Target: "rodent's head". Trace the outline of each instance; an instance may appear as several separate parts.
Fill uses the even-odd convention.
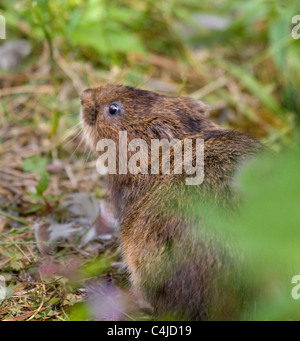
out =
[[[171,139],[175,138],[182,139],[197,133],[205,129],[212,130],[217,129],[217,126],[206,117],[206,107],[203,103],[190,98],[180,97],[171,97],[162,95],[149,91],[141,90],[125,86],[113,84],[108,84],[98,88],[85,90],[81,95],[82,110],[81,111],[81,119],[84,130],[87,134],[87,140],[94,149],[99,139],[109,138],[117,142],[119,137],[119,131],[127,131],[128,139],[141,138],[145,140],[154,139]]]

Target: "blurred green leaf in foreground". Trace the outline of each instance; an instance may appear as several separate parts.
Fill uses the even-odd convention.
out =
[[[220,231],[228,233],[232,241],[236,243],[244,259],[243,280],[254,287],[255,299],[246,307],[246,319],[255,320],[300,320],[300,300],[292,298],[292,289],[296,290],[297,281],[292,284],[292,278],[300,273],[300,254],[299,250],[300,240],[300,148],[299,145],[292,149],[284,151],[278,154],[264,154],[253,160],[239,171],[237,184],[242,195],[242,207],[237,217],[230,219],[218,210],[209,216],[209,225],[215,227]]]

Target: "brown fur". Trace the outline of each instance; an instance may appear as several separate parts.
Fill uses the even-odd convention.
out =
[[[235,195],[232,185],[232,179],[238,165],[262,148],[261,144],[252,137],[234,131],[221,129],[207,117],[206,106],[202,103],[189,98],[164,96],[151,92],[118,85],[109,84],[100,88],[87,90],[81,95],[83,127],[89,135],[90,144],[94,147],[99,139],[109,138],[118,143],[120,130],[127,130],[128,141],[134,138],[142,138],[150,144],[150,139],[166,139],[202,138],[205,142],[205,178],[203,184],[196,186],[185,186],[186,174],[156,175],[108,175],[108,185],[111,199],[121,226],[120,239],[124,258],[128,266],[133,285],[150,303],[157,314],[167,314],[173,318],[202,320],[209,319],[234,319],[244,303],[244,298],[237,284],[234,271],[236,262],[232,252],[221,239],[212,235],[205,224],[206,206],[208,201],[227,206],[235,202]],[[121,109],[121,114],[109,116],[108,109],[109,103],[117,103]],[[196,203],[204,210],[195,218],[191,215],[190,209]]]

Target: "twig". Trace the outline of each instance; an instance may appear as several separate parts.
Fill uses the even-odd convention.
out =
[[[17,245],[17,244],[19,245],[34,244],[34,245],[39,244],[61,244],[58,242],[36,242],[30,241],[26,242],[25,241],[21,242],[0,242],[0,245]]]
[[[59,53],[57,49],[55,49],[54,52],[54,56],[57,64],[61,69],[70,79],[77,93],[79,94],[83,91],[85,87],[80,78],[76,72],[70,68],[69,64],[63,58]]]
[[[219,88],[224,86],[229,83],[227,77],[221,77],[217,79],[217,80],[207,84],[207,85],[189,95],[192,97],[196,99],[201,99],[211,93],[215,91]]]
[[[62,306],[61,309],[63,313],[63,314],[65,317],[67,321],[72,321],[70,319],[63,308]]]
[[[17,243],[12,242],[14,246],[18,249],[29,262],[30,264],[31,262],[31,260],[26,254],[20,247]]]
[[[26,93],[30,93],[49,94],[53,94],[53,87],[49,85],[41,85],[37,86],[27,85],[26,86],[22,86],[12,87],[5,88],[0,90],[0,97],[8,96],[17,94]]]

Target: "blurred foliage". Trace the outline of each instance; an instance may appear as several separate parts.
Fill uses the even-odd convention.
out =
[[[255,276],[254,281],[259,290],[259,294],[256,304],[256,309],[250,317],[259,320],[300,320],[300,302],[292,298],[291,291],[295,285],[291,282],[293,277],[300,273],[300,259],[299,255],[300,235],[300,212],[299,208],[300,200],[300,145],[291,150],[283,152],[278,155],[263,155],[252,162],[240,173],[239,186],[243,195],[244,205],[239,219],[227,228],[237,239],[248,263],[253,266]]]
[[[24,159],[23,164],[23,170],[26,172],[36,173],[39,177],[38,183],[35,187],[35,192],[29,193],[29,197],[35,202],[38,202],[31,206],[30,209],[23,213],[27,214],[35,212],[41,210],[45,210],[49,213],[52,211],[58,202],[58,197],[50,194],[46,195],[44,192],[48,189],[50,176],[47,170],[48,159],[45,157],[35,156]]]
[[[205,217],[208,228],[218,235],[225,233],[233,244],[237,246],[243,256],[244,267],[242,281],[253,287],[254,293],[253,301],[248,302],[245,308],[245,318],[251,320],[300,320],[300,301],[292,297],[292,290],[298,282],[292,283],[292,278],[300,273],[300,259],[299,255],[300,235],[300,212],[299,208],[300,198],[300,144],[290,150],[275,154],[265,153],[254,159],[239,171],[237,182],[237,187],[242,196],[242,206],[238,215],[230,218],[227,211],[209,204],[204,208],[202,203],[200,208],[197,204],[192,209],[193,214],[199,217],[199,221],[203,216],[203,212],[209,212]],[[298,296],[300,290],[295,288]]]
[[[300,83],[300,65],[299,61],[300,47],[299,41],[291,39],[291,18],[300,12],[300,4],[296,1],[272,1],[268,0],[234,1],[229,0],[223,1],[172,0],[164,1],[153,0],[140,2],[129,0],[122,1],[92,0],[85,1],[79,0],[54,1],[38,0],[12,2],[8,0],[4,0],[1,5],[8,23],[17,33],[23,22],[23,34],[37,45],[46,38],[50,48],[50,53],[53,58],[53,44],[57,45],[63,54],[72,54],[73,58],[93,61],[95,65],[110,68],[113,64],[122,67],[125,63],[138,73],[143,72],[130,60],[133,54],[143,55],[145,59],[152,52],[171,56],[189,62],[208,82],[212,81],[206,71],[191,55],[190,51],[197,49],[208,50],[212,53],[205,63],[212,66],[218,65],[235,78],[252,94],[260,99],[262,105],[269,109],[275,114],[283,116],[290,112],[294,112],[300,118],[298,90]],[[202,24],[199,15],[212,14],[210,20],[214,22],[226,20],[226,24],[220,29],[208,29],[207,24]],[[222,91],[216,90],[217,96],[225,96]],[[274,63],[275,69],[269,67]],[[252,45],[259,49],[251,49]],[[227,50],[224,54],[221,49]]]

